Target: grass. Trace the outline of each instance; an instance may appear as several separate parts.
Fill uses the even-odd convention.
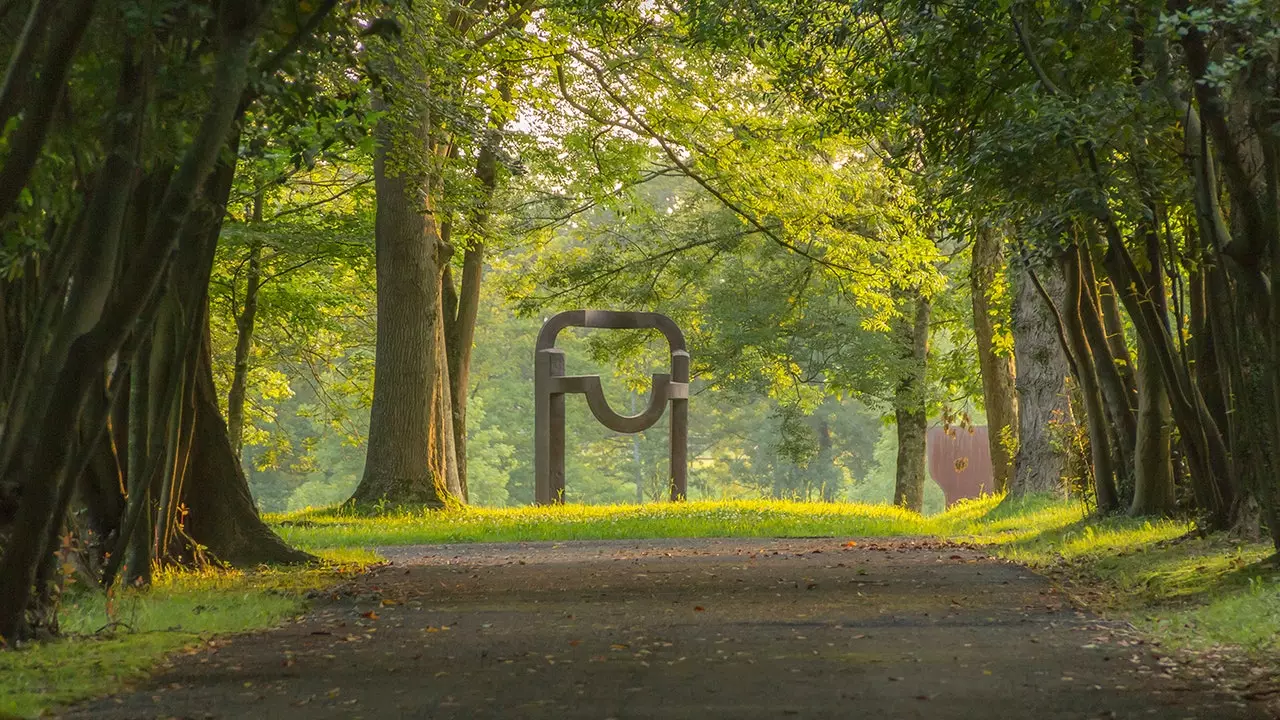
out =
[[[145,675],[168,653],[209,642],[213,637],[266,628],[305,609],[305,592],[332,585],[377,558],[370,553],[345,551],[324,554],[327,564],[305,568],[262,568],[251,572],[224,570],[158,572],[149,591],[127,590],[111,594],[70,589],[64,597],[59,619],[65,638],[0,653],[0,716],[35,717],[55,706],[110,692]]]
[[[1220,536],[1197,537],[1190,522],[1089,517],[1081,505],[1041,496],[1006,502],[1001,497],[985,497],[928,517],[882,505],[772,501],[693,502],[678,504],[537,507],[502,509],[468,508],[443,512],[401,508],[361,514],[342,507],[310,510],[268,517],[285,539],[332,561],[318,568],[162,573],[147,593],[128,591],[109,601],[100,593],[69,594],[61,616],[67,639],[0,654],[0,715],[34,716],[56,705],[110,691],[147,673],[165,654],[209,641],[214,636],[263,628],[305,610],[305,592],[336,583],[359,565],[375,561],[377,546],[424,543],[694,537],[929,537],[953,539],[987,547],[995,554],[1052,573],[1102,613],[1126,619],[1165,644],[1194,651],[1223,646],[1273,664],[1280,649],[1280,567],[1263,562],[1271,548]]]
[[[990,498],[957,510],[956,515],[971,515],[967,529],[954,516],[951,537],[961,537],[989,547],[1000,556],[1051,573],[1068,583],[1092,608],[1108,616],[1123,618],[1166,646],[1195,652],[1223,648],[1233,649],[1255,660],[1275,664],[1280,650],[1280,569],[1272,545],[1218,535],[1200,536],[1189,521],[1087,517],[1080,507],[1034,498],[1019,503],[1009,502],[994,507]]]
[[[342,507],[303,511],[267,517],[285,540],[311,551],[339,548],[436,543],[695,537],[846,536],[930,535],[930,520],[893,506],[845,503],[806,503],[764,500],[713,502],[659,503],[640,505],[574,505],[508,508],[464,508],[446,512],[406,508],[393,509],[373,514],[364,514]]]

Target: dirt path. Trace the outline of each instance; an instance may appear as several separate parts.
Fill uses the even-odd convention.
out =
[[[1140,646],[1117,641],[1110,627],[1074,609],[1046,580],[1019,566],[984,559],[978,552],[923,542],[859,541],[853,548],[836,539],[724,539],[432,546],[387,549],[392,566],[357,582],[352,593],[321,601],[309,617],[269,632],[230,639],[216,647],[173,658],[172,665],[134,692],[74,709],[69,717],[466,718],[948,718],[1266,718],[1264,711],[1210,692]]]

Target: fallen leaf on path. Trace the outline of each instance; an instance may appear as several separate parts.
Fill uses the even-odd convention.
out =
[[[360,613],[362,617],[375,621],[379,619],[379,615],[374,611],[367,611],[369,612]]]

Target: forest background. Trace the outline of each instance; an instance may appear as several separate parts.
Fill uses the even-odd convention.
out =
[[[1023,2],[635,2],[242,0],[93,2],[0,4],[7,69],[0,87],[0,218],[4,234],[0,288],[0,638],[19,641],[58,634],[57,607],[65,584],[144,587],[164,568],[313,562],[263,521],[261,512],[348,501],[350,510],[525,504],[530,493],[532,333],[546,315],[568,307],[658,310],[683,326],[693,353],[692,498],[871,499],[926,510],[925,435],[932,424],[957,434],[985,421],[997,492],[1070,495],[1100,516],[1185,517],[1201,530],[1280,543],[1280,294],[1280,10],[1274,0],[1051,3]],[[666,482],[662,431],[634,439],[607,436],[573,404],[568,499],[599,503],[660,498]],[[614,408],[642,407],[648,375],[667,364],[652,334],[617,332],[566,337],[571,372],[601,371]]]

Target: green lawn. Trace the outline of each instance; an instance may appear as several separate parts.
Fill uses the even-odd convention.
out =
[[[0,715],[33,716],[54,705],[99,694],[145,674],[167,653],[208,642],[214,636],[268,627],[305,609],[305,592],[336,583],[376,559],[376,546],[420,543],[627,538],[828,536],[837,537],[928,537],[949,539],[988,547],[994,554],[1050,572],[1099,612],[1128,620],[1167,644],[1193,650],[1228,644],[1259,660],[1274,661],[1280,645],[1280,567],[1262,562],[1270,547],[1221,537],[1196,537],[1189,522],[1089,518],[1079,504],[1042,497],[1007,503],[991,496],[927,517],[882,505],[749,501],[495,509],[471,508],[447,511],[395,509],[363,515],[341,507],[305,511],[267,518],[288,541],[325,557],[331,562],[317,568],[162,573],[148,592],[127,591],[110,598],[98,592],[69,592],[62,611],[66,640],[0,653]]]
[[[893,506],[844,503],[805,503],[761,500],[755,501],[700,502],[597,506],[573,505],[493,509],[468,507],[446,512],[404,508],[366,515],[341,507],[275,515],[268,518],[287,541],[309,550],[413,544],[508,541],[698,537],[850,536],[932,535],[933,521]]]

